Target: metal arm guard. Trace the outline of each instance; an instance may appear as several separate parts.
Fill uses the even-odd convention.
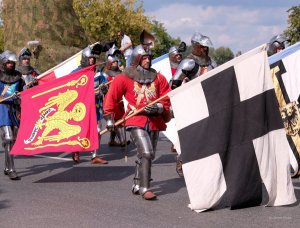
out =
[[[172,80],[171,81],[171,88],[174,89],[180,86],[182,82],[185,77],[188,77],[189,79],[194,78],[195,74],[196,76],[199,70],[199,65],[192,59],[187,58],[187,59],[182,60],[177,69]]]

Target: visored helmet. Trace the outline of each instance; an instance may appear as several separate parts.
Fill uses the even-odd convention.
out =
[[[205,47],[213,47],[213,45],[209,37],[201,34],[202,33],[197,32],[192,36],[191,41],[192,45],[199,44],[197,45],[201,45]]]
[[[32,54],[30,50],[28,48],[24,47],[20,52],[18,57],[20,62],[22,60],[25,58],[31,58]]]
[[[117,47],[116,47],[114,43],[113,45],[106,53],[106,65],[108,69],[111,69],[111,66],[113,62],[119,61],[118,55],[121,54],[121,53]]]
[[[140,36],[140,43],[144,46],[142,47],[146,50],[144,51],[149,51],[154,48],[155,37],[151,34],[145,30],[143,30]]]
[[[85,67],[89,66],[89,60],[87,59],[91,58],[95,58],[95,60],[98,56],[98,55],[92,52],[92,48],[89,46],[87,47],[84,49],[83,49],[82,53],[82,57],[80,62],[81,66],[81,67]]]
[[[290,41],[284,34],[280,34],[271,38],[268,44],[268,49],[267,51],[269,56],[270,56],[278,52],[278,49],[282,50],[289,46],[290,45]]]

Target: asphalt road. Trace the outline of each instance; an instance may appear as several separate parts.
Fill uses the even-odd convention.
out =
[[[79,165],[74,165],[70,155],[66,153],[50,153],[32,157],[18,156],[15,160],[17,170],[22,179],[18,181],[12,181],[2,174],[4,163],[4,153],[0,152],[0,228],[13,227],[19,228],[26,227],[34,228],[53,227],[193,227],[300,227],[300,208],[299,204],[283,207],[266,207],[262,206],[237,210],[231,210],[225,207],[226,203],[221,204],[218,209],[198,214],[187,207],[189,200],[185,185],[184,178],[179,178],[175,170],[175,155],[170,151],[171,143],[161,135],[156,158],[153,164],[152,173],[153,180],[152,185],[155,192],[158,196],[158,201],[144,201],[141,196],[132,195],[131,188],[134,171],[134,164],[136,151],[133,145],[128,146],[128,161],[124,160],[124,152],[119,148],[111,148],[107,146],[108,138],[106,134],[101,141],[101,151],[105,159],[110,160],[108,165],[90,165],[90,153],[81,153],[81,161]],[[293,179],[296,196],[299,203],[300,195],[300,179]],[[263,202],[267,201],[266,194]]]

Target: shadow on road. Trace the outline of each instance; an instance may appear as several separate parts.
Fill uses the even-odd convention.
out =
[[[40,180],[33,183],[46,183],[69,182],[90,182],[111,181],[117,181],[128,177],[129,176],[133,175],[134,171],[134,167],[126,166],[109,167],[109,166],[99,166],[95,167],[76,167],[69,169],[65,171]]]
[[[18,173],[21,178],[27,176],[35,175],[46,171],[51,172],[57,169],[64,168],[71,168],[73,165],[73,161],[62,161],[64,162],[46,163],[48,164],[35,165],[28,167],[23,171],[19,171],[18,169]]]
[[[170,179],[163,181],[153,181],[152,185],[151,183],[152,188],[151,188],[158,196],[170,194],[178,192],[181,188],[185,187],[185,183],[184,178],[179,178],[180,177],[176,178]]]

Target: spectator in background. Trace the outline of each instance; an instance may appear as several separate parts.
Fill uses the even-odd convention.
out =
[[[126,67],[129,67],[131,64],[131,57],[133,49],[133,47],[131,39],[130,40],[129,36],[125,35],[123,31],[119,31],[117,34],[118,38],[122,39],[121,40],[121,48],[119,50],[123,53],[126,63]]]

